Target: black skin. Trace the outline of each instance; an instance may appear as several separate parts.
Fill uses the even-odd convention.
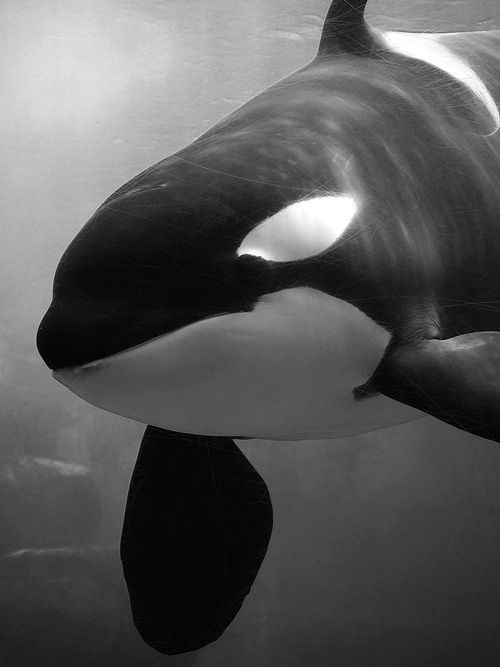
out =
[[[353,388],[355,398],[362,401],[379,392],[420,409],[459,428],[494,441],[500,442],[500,276],[497,269],[500,247],[498,178],[500,161],[500,136],[490,136],[491,120],[469,90],[433,67],[388,52],[363,20],[364,0],[335,0],[329,11],[316,60],[250,101],[189,146],[143,172],[108,198],[78,235],[61,260],[54,282],[54,299],[38,330],[38,349],[49,367],[56,369],[94,361],[206,317],[252,309],[261,295],[296,286],[309,286],[348,301],[390,331],[391,341],[374,375],[361,387]],[[162,653],[175,654],[197,649],[218,638],[236,614],[257,573],[269,542],[273,511],[265,483],[230,438],[207,438],[148,427],[139,453],[126,508],[121,553],[136,625],[146,642]],[[286,206],[302,199],[348,191],[361,196],[361,205],[352,224],[338,242],[315,257],[292,262],[272,262],[249,256],[237,257],[237,249],[251,229]],[[482,34],[480,41],[464,36],[464,54],[477,53],[475,68],[486,77],[497,103],[498,43]]]

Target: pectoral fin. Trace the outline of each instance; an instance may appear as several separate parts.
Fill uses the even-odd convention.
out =
[[[500,332],[475,332],[443,340],[436,339],[423,341],[416,344],[392,345],[366,386],[355,389],[355,397],[362,398],[374,393],[380,393],[421,410],[460,429],[500,443]]]
[[[266,484],[231,438],[197,436],[173,432],[149,426],[146,430],[132,478],[126,508],[121,545],[121,554],[135,625],[145,641],[161,653],[176,654],[195,650],[209,644],[220,636],[235,617],[257,574],[268,547],[272,526],[272,508]]]

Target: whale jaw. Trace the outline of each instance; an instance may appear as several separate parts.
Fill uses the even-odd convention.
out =
[[[294,288],[263,296],[252,311],[223,315],[203,320],[125,351],[83,366],[55,371],[53,376],[73,392],[88,402],[107,411],[161,428],[195,434],[236,436],[280,440],[319,439],[341,437],[382,428],[421,417],[421,412],[383,396],[378,396],[359,402],[354,399],[353,389],[367,380],[376,367],[388,343],[389,334],[351,304],[310,288]]]

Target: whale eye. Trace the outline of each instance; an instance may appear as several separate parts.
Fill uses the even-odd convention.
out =
[[[319,253],[326,249],[339,239],[351,222],[357,209],[354,199],[347,195],[334,195],[302,200],[286,207],[260,224],[247,235],[238,249],[237,255],[249,254],[276,261],[288,261],[302,259]]]

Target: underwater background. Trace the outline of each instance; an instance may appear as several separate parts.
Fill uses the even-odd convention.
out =
[[[176,657],[161,656],[145,645],[134,630],[117,550],[128,484],[144,427],[88,406],[54,382],[37,353],[34,342],[37,325],[49,304],[54,271],[64,249],[99,204],[129,177],[188,143],[237,106],[314,56],[328,0],[87,0],[4,0],[0,9],[2,120],[0,311],[0,665],[39,665],[264,667],[500,665],[500,450],[498,445],[465,434],[431,418],[349,439],[287,443],[248,441],[240,445],[268,484],[274,507],[274,529],[268,554],[241,612],[220,640],[200,651]],[[442,31],[500,28],[499,1],[371,0],[366,16],[377,28]]]

